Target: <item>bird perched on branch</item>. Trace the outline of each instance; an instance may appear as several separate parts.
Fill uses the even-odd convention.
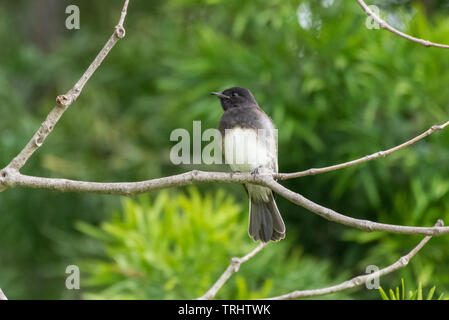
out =
[[[219,126],[222,138],[223,151],[226,163],[230,165],[231,171],[258,173],[261,169],[276,173],[278,169],[276,130],[271,120],[259,106],[251,92],[247,89],[239,87],[235,87],[219,92],[210,93],[219,98],[224,111]],[[272,190],[267,187],[246,183],[244,185],[250,200],[250,210],[248,234],[256,241],[267,242],[271,240],[278,241],[285,237],[285,225],[277,207]]]

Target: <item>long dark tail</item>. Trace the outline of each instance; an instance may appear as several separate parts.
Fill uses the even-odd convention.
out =
[[[278,209],[272,193],[270,193],[268,203],[261,200],[255,200],[250,197],[250,204],[249,235],[256,241],[260,240],[263,242],[267,242],[271,240],[278,241],[284,238],[286,230],[285,225]]]

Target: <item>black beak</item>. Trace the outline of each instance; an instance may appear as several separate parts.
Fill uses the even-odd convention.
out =
[[[230,97],[226,95],[225,95],[221,92],[211,92],[211,95],[214,95],[220,98],[225,99],[230,99]]]

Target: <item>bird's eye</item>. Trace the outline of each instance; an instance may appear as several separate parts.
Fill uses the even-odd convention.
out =
[[[233,91],[232,96],[236,97],[240,95],[236,92],[234,92]]]

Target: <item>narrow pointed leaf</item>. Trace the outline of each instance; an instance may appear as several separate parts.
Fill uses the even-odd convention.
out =
[[[390,300],[388,296],[385,292],[382,287],[379,287],[379,292],[383,300]]]
[[[427,297],[426,301],[427,300],[432,300],[436,287],[437,286],[433,286],[429,291]]]
[[[383,300],[389,300],[391,299],[387,297],[389,296],[385,293],[384,289],[381,288],[383,287],[379,287],[379,291],[380,295],[381,296]]]

